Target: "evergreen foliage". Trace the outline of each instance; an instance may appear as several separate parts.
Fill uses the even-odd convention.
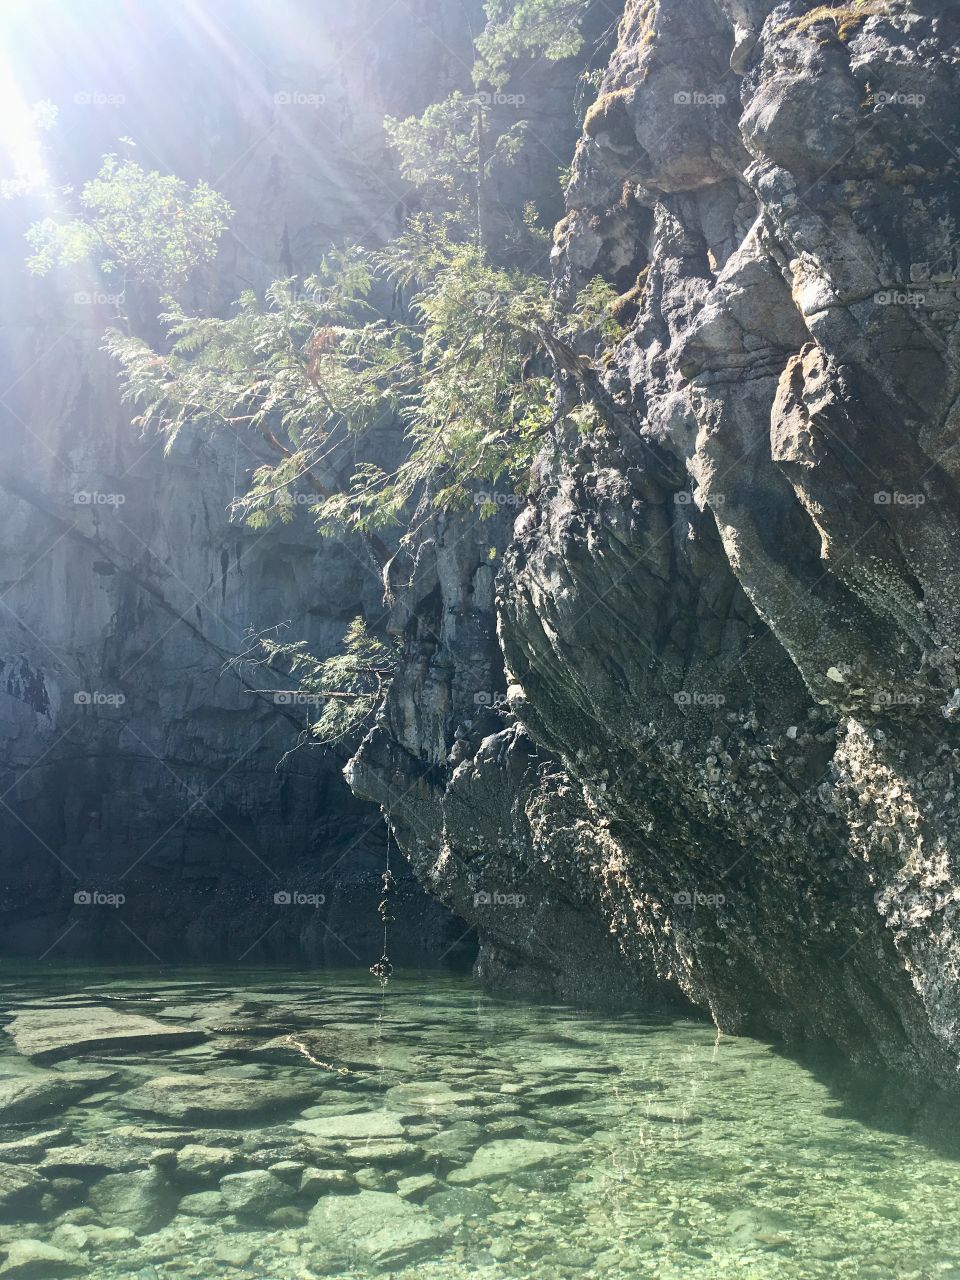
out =
[[[491,93],[456,93],[416,117],[384,122],[405,178],[416,185],[429,212],[413,216],[398,237],[378,252],[355,246],[331,249],[312,278],[276,280],[262,299],[246,291],[226,316],[192,315],[168,295],[161,318],[167,338],[159,347],[114,328],[104,342],[120,366],[126,400],[139,408],[138,424],[162,431],[169,449],[183,429],[247,433],[261,459],[235,503],[235,514],[255,527],[291,519],[307,502],[322,534],[358,533],[384,566],[389,564],[399,540],[415,550],[421,529],[437,513],[464,508],[480,489],[521,485],[548,432],[564,418],[588,431],[604,420],[604,397],[586,352],[618,337],[613,290],[597,278],[566,308],[552,295],[547,276],[549,238],[530,203],[518,229],[488,215],[486,188],[498,166],[514,163],[526,140],[522,119],[497,134]],[[108,155],[97,178],[82,188],[77,219],[62,224],[48,219],[30,229],[31,269],[40,273],[93,256],[105,272],[123,271],[171,296],[198,266],[210,261],[233,210],[216,192]],[[241,659],[284,671],[324,709],[307,736],[314,741],[337,743],[367,727],[392,676],[397,652],[355,620],[344,637],[342,652],[324,662],[274,633],[263,635]],[[487,0],[487,26],[477,42],[476,84],[504,85],[515,59],[533,54],[556,60],[577,53],[583,42],[582,21],[595,0]],[[559,371],[580,389],[580,403],[559,405],[554,378]]]
[[[234,213],[228,202],[206,183],[200,181],[191,189],[181,178],[145,170],[134,161],[111,155],[105,157],[98,175],[81,188],[77,217],[65,222],[49,216],[32,226],[26,234],[31,253],[26,262],[29,269],[39,275],[92,258],[107,276],[129,276],[163,291],[177,290],[197,267],[214,259],[219,238]]]

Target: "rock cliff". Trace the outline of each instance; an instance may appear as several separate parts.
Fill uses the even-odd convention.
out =
[[[607,431],[545,449],[524,508],[490,524],[438,527],[410,601],[416,636],[382,719],[347,771],[356,790],[382,803],[423,882],[481,932],[480,973],[501,984],[563,996],[694,1002],[726,1030],[832,1042],[850,1055],[954,1085],[960,1049],[960,824],[958,820],[958,365],[958,14],[942,0],[828,6],[758,0],[629,0],[600,96],[586,119],[554,251],[557,287],[568,291],[597,273],[618,286],[626,335],[596,374],[615,406]]]
[[[307,719],[308,707],[251,693],[222,667],[248,644],[244,633],[283,623],[322,654],[334,651],[350,618],[381,611],[380,572],[359,546],[318,540],[308,513],[281,529],[255,533],[230,520],[227,507],[256,459],[247,441],[184,441],[167,460],[157,437],[140,439],[120,398],[116,371],[98,348],[104,327],[134,304],[88,274],[33,282],[25,271],[23,229],[48,210],[40,200],[0,203],[4,251],[0,459],[2,574],[0,589],[0,951],[28,956],[269,961],[305,958],[368,964],[378,945],[375,905],[385,837],[378,813],[354,799],[340,777],[343,757],[303,750],[276,768]],[[401,225],[405,194],[382,131],[383,115],[418,111],[463,80],[479,6],[431,0],[385,13],[378,2],[285,6],[282,19],[259,4],[120,6],[99,0],[83,7],[45,0],[8,18],[16,85],[26,102],[49,98],[61,112],[50,140],[53,180],[79,186],[113,150],[220,189],[238,211],[208,285],[214,307],[282,275],[309,274],[333,240],[384,241]],[[465,929],[405,879],[406,963],[447,953]],[[296,892],[328,899],[322,909],[273,899]]]

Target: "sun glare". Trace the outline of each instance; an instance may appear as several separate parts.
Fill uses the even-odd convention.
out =
[[[28,102],[19,88],[8,16],[4,10],[0,8],[0,182],[3,195],[34,194],[45,190],[51,183],[46,161],[45,134],[56,122],[58,110],[54,103],[46,99]]]

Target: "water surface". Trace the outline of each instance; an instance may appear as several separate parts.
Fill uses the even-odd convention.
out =
[[[960,1149],[951,1136],[955,1107],[921,1102],[883,1078],[795,1063],[759,1041],[721,1037],[706,1023],[633,1014],[613,1015],[496,999],[464,977],[396,978],[383,994],[366,973],[29,971],[0,968],[0,1020],[56,1018],[60,1038],[82,1040],[104,1010],[194,1032],[183,1044],[106,1045],[36,1062],[18,1053],[8,1029],[0,1037],[0,1153],[0,1254],[9,1249],[9,1275],[79,1275],[104,1280],[300,1280],[378,1276],[423,1280],[613,1277],[960,1277]]]

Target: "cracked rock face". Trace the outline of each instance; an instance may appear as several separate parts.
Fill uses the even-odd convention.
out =
[[[623,290],[627,333],[601,371],[619,410],[617,429],[543,454],[533,497],[513,527],[439,531],[435,554],[449,561],[430,589],[435,618],[403,670],[381,723],[350,768],[354,787],[384,804],[421,879],[481,931],[480,971],[499,984],[572,996],[694,1001],[724,1029],[835,1043],[849,1054],[954,1086],[960,1053],[960,824],[955,789],[960,763],[958,645],[960,413],[958,409],[958,15],[936,0],[835,6],[746,0],[631,0],[598,102],[587,115],[554,253],[558,288],[569,291],[599,273]],[[488,594],[484,542],[501,554],[495,610]]]

